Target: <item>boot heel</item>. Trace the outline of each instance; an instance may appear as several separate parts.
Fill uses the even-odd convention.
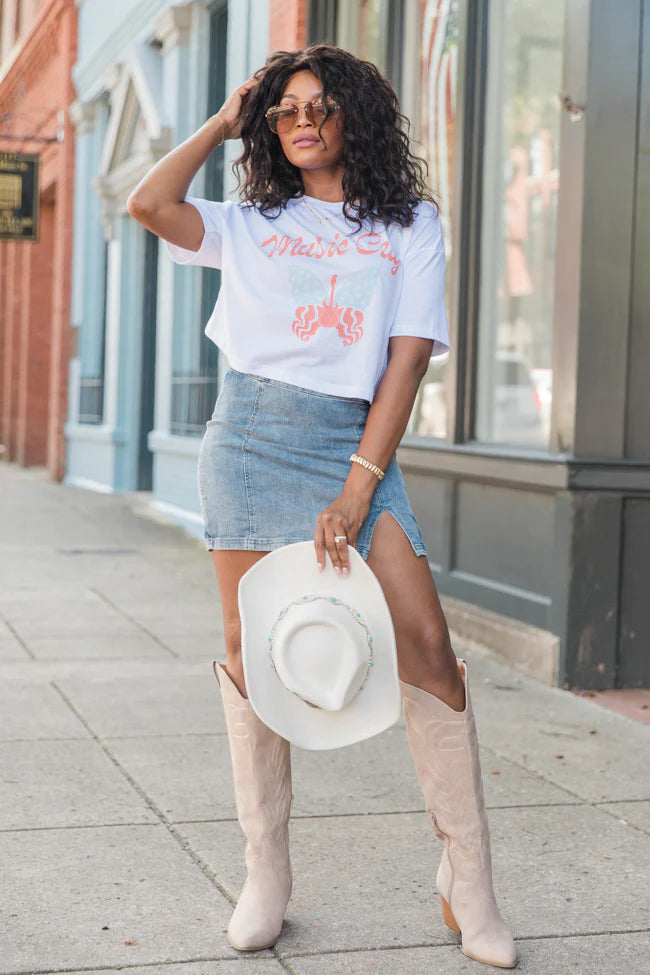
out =
[[[452,930],[460,935],[460,929],[457,923],[449,904],[441,894],[440,896],[444,923]]]

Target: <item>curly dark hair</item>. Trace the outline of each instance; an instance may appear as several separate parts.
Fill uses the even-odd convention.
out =
[[[329,95],[340,107],[344,125],[343,174],[344,215],[359,226],[367,218],[409,226],[413,221],[413,209],[422,198],[436,204],[426,184],[427,164],[413,154],[410,147],[408,119],[401,113],[397,97],[391,85],[371,62],[362,60],[340,48],[323,44],[315,44],[298,51],[273,53],[255,74],[259,81],[243,102],[241,135],[245,150],[232,166],[238,176],[241,199],[270,217],[277,217],[290,199],[301,197],[304,193],[300,170],[287,160],[278,137],[269,130],[265,117],[268,108],[279,103],[289,78],[298,71],[309,70],[321,81],[324,102]]]

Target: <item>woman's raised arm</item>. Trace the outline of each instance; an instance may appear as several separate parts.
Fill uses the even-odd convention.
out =
[[[198,251],[204,235],[203,223],[200,215],[194,207],[183,202],[193,178],[215,149],[227,139],[239,137],[240,131],[240,118],[243,101],[250,90],[259,82],[254,76],[233,92],[216,115],[207,120],[197,132],[157,162],[128,197],[127,210],[132,217],[155,234],[185,249]]]

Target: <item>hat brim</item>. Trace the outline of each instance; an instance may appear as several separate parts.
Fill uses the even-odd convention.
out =
[[[394,724],[399,719],[401,703],[394,632],[389,609],[377,578],[354,548],[349,547],[350,573],[346,576],[337,576],[328,557],[323,572],[317,570],[313,542],[308,541],[288,545],[272,551],[252,566],[240,579],[238,593],[244,674],[250,704],[260,719],[275,732],[299,747],[310,750],[333,749],[372,737]],[[360,612],[373,636],[373,665],[363,687],[348,705],[336,712],[329,712],[311,707],[283,685],[271,663],[268,638],[279,613],[291,602],[305,594],[332,596],[343,600]]]

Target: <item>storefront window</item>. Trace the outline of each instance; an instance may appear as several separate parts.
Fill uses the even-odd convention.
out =
[[[337,43],[353,51],[359,57],[373,62],[390,81],[399,95],[400,90],[402,59],[402,31],[403,3],[399,0],[339,0],[337,14]]]
[[[105,352],[109,293],[109,245],[106,239],[106,229],[101,220],[100,198],[93,194],[78,207],[74,232],[74,245],[84,250],[84,258],[75,263],[75,270],[82,268],[83,288],[79,297],[80,305],[77,313],[79,322],[78,347],[80,366],[78,423],[102,425],[104,417]],[[108,93],[102,93],[88,109],[90,117],[95,121],[77,135],[76,181],[85,184],[98,163],[111,119],[111,107]]]
[[[217,346],[204,336],[203,329],[216,303],[221,281],[221,271],[205,267],[201,272],[201,291],[200,316],[195,323],[195,331],[187,329],[186,321],[179,321],[175,335],[174,364],[171,392],[170,432],[177,435],[200,437],[205,429],[205,423],[211,415],[219,388],[219,352]],[[208,97],[207,116],[216,113],[226,97],[226,54],[228,19],[227,3],[212,9],[210,20],[210,52],[208,76]],[[217,201],[223,199],[224,185],[224,149],[223,144],[210,155],[205,167],[205,198]]]
[[[414,149],[427,160],[429,184],[439,204],[448,264],[452,254],[452,191],[454,172],[454,135],[455,129],[458,50],[458,0],[422,0],[420,8],[419,56],[420,100],[416,123],[417,143]],[[448,354],[432,359],[418,392],[407,430],[408,433],[431,437],[445,438],[447,423],[447,392],[446,383]]]
[[[389,80],[401,99],[405,79],[413,73],[412,54],[416,61],[415,98],[404,96],[402,110],[410,117],[414,153],[425,159],[428,166],[428,183],[439,203],[448,262],[452,251],[451,218],[458,51],[458,0],[417,0],[417,31],[405,22],[414,5],[403,0],[311,0],[309,40],[333,42],[363,58],[373,61]],[[406,433],[445,438],[447,419],[446,367],[448,355],[432,360],[418,392]]]
[[[311,43],[320,42],[335,44],[366,60],[372,61],[389,80],[399,95],[401,86],[403,41],[404,0],[312,0],[309,9],[309,38]]]
[[[105,350],[106,320],[108,247],[104,239],[102,259],[102,293],[101,310],[94,321],[85,321],[80,330],[80,353],[81,367],[78,422],[82,423],[99,424],[103,421]]]
[[[484,157],[476,418],[476,436],[479,440],[546,448],[549,441],[552,376],[551,370],[556,212],[559,177],[558,158],[564,0],[491,0],[489,22]]]

